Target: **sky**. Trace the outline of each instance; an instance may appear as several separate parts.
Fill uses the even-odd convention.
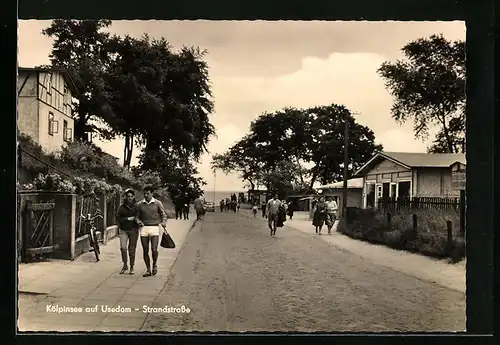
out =
[[[402,58],[401,49],[407,43],[419,38],[441,33],[449,40],[465,40],[466,29],[465,22],[386,22],[298,21],[114,21],[108,31],[120,35],[128,35],[139,37],[146,33],[155,38],[165,37],[174,47],[195,46],[206,49],[215,107],[211,120],[217,132],[217,138],[212,138],[208,146],[209,153],[203,156],[198,167],[200,174],[208,184],[204,189],[222,191],[244,191],[244,184],[236,174],[212,173],[210,167],[211,155],[222,153],[248,132],[250,122],[264,112],[272,112],[288,106],[302,108],[319,105],[342,104],[358,114],[356,120],[374,131],[377,144],[382,144],[385,151],[425,152],[432,140],[432,135],[425,141],[414,139],[411,122],[403,125],[396,123],[391,117],[390,112],[393,100],[377,70],[384,61],[392,61]],[[42,35],[40,31],[49,25],[51,21],[21,20],[19,24],[19,67],[31,67],[48,63],[53,40]],[[112,155],[123,158],[123,139],[117,139],[110,142],[97,141],[96,144]],[[139,154],[139,148],[134,148],[135,153]],[[138,163],[135,157],[131,164]]]

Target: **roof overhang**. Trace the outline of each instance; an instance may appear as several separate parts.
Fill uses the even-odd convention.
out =
[[[38,73],[39,72],[58,72],[62,74],[70,90],[75,97],[79,95],[79,92],[73,79],[67,69],[59,67],[18,67],[18,71],[24,71],[29,73],[32,72]]]
[[[363,177],[366,172],[378,159],[383,158],[387,160],[391,161],[407,169],[411,169],[411,167],[387,155],[382,152],[378,152],[360,168],[353,174],[353,178]]]

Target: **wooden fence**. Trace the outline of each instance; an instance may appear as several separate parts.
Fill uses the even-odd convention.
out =
[[[460,213],[461,198],[433,197],[416,197],[412,198],[389,198],[379,199],[378,204],[378,208],[386,210],[409,209],[431,209],[454,210]]]

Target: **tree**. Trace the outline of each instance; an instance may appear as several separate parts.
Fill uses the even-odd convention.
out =
[[[242,180],[249,183],[251,190],[255,190],[255,188],[261,179],[259,175],[264,168],[264,164],[262,160],[262,152],[255,144],[251,136],[247,135],[234,145],[224,154],[215,154],[212,158],[211,166],[214,170],[218,169],[222,170],[225,174],[232,172],[238,173]]]
[[[349,122],[349,145],[348,149],[349,163],[348,170],[349,176],[360,167],[377,151],[382,151],[382,145],[376,145],[374,133],[368,127],[358,124],[352,114],[345,106],[333,104],[333,105],[310,108],[308,111],[310,122],[309,136],[305,145],[310,156],[309,160],[314,164],[310,171],[311,176],[309,184],[310,191],[317,180],[322,184],[326,184],[338,181],[343,179],[345,124],[346,118]]]
[[[402,50],[406,57],[407,61],[384,62],[377,72],[385,79],[386,86],[395,99],[392,109],[392,117],[398,122],[403,123],[411,119],[413,120],[415,137],[424,139],[428,137],[430,125],[438,125],[439,129],[434,145],[429,149],[433,152],[453,153],[465,151],[465,84],[466,80],[465,71],[465,43],[461,41],[448,41],[441,35],[433,35],[428,38],[421,38],[404,46]]]
[[[110,57],[103,49],[110,35],[102,30],[112,25],[110,20],[66,20],[58,19],[52,21],[50,26],[42,31],[43,35],[54,39],[52,50],[50,54],[51,67],[62,68],[68,71],[76,85],[78,92],[76,96],[78,102],[73,105],[75,120],[74,134],[76,139],[87,139],[86,133],[90,130],[97,130],[101,136],[108,139],[113,138],[112,134],[104,129],[96,127],[90,124],[92,120],[100,121],[107,123],[111,121],[104,110],[106,106],[104,89],[105,85],[103,80]]]
[[[140,163],[137,171],[153,171],[157,172],[161,179],[163,185],[167,190],[172,199],[175,199],[186,194],[190,202],[203,194],[203,187],[207,184],[201,177],[197,177],[198,171],[194,165],[192,157],[183,156],[176,154],[174,150],[169,151],[163,150],[151,152],[144,150],[140,157]]]
[[[115,121],[111,125],[117,134],[123,135],[125,139],[124,160],[126,166],[130,165],[134,141],[139,144],[145,144],[148,152],[163,149],[173,149],[198,159],[202,153],[206,151],[206,145],[215,131],[209,120],[209,116],[213,109],[207,66],[203,59],[204,53],[195,48],[184,48],[178,53],[172,52],[171,47],[165,39],[150,39],[146,34],[140,40],[127,36],[123,39],[115,36],[109,41],[107,52],[116,57],[110,65],[110,71],[106,79],[110,104],[109,111],[114,114]]]
[[[212,167],[221,169],[225,172],[238,172],[244,181],[249,181],[252,187],[257,183],[265,185],[269,190],[273,189],[287,191],[311,191],[315,182],[319,180],[324,184],[337,181],[343,177],[344,138],[344,125],[346,117],[350,123],[350,143],[349,152],[350,160],[349,169],[351,173],[363,164],[371,157],[376,150],[381,150],[382,146],[374,144],[375,138],[373,132],[368,128],[356,123],[349,110],[343,106],[333,104],[329,106],[321,106],[308,109],[287,108],[273,113],[264,113],[251,124],[249,133],[241,140],[223,154],[213,156]],[[312,168],[305,169],[305,164],[313,164]]]

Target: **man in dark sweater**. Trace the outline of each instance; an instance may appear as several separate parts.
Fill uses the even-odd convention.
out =
[[[147,277],[157,274],[157,266],[158,252],[159,238],[166,229],[167,216],[161,201],[154,199],[152,195],[153,189],[147,186],[143,189],[144,195],[144,199],[137,204],[138,210],[138,216],[140,223],[140,232],[141,242],[143,249],[143,255],[147,271],[142,276]],[[153,260],[151,271],[151,264],[149,254],[149,247],[151,243],[152,260]]]
[[[120,248],[123,265],[120,274],[124,274],[128,270],[127,259],[127,248],[130,261],[130,274],[134,273],[135,256],[137,243],[139,235],[139,230],[137,215],[138,217],[138,209],[135,200],[135,194],[133,190],[127,189],[125,192],[125,197],[123,203],[117,208],[117,219],[119,227]]]

